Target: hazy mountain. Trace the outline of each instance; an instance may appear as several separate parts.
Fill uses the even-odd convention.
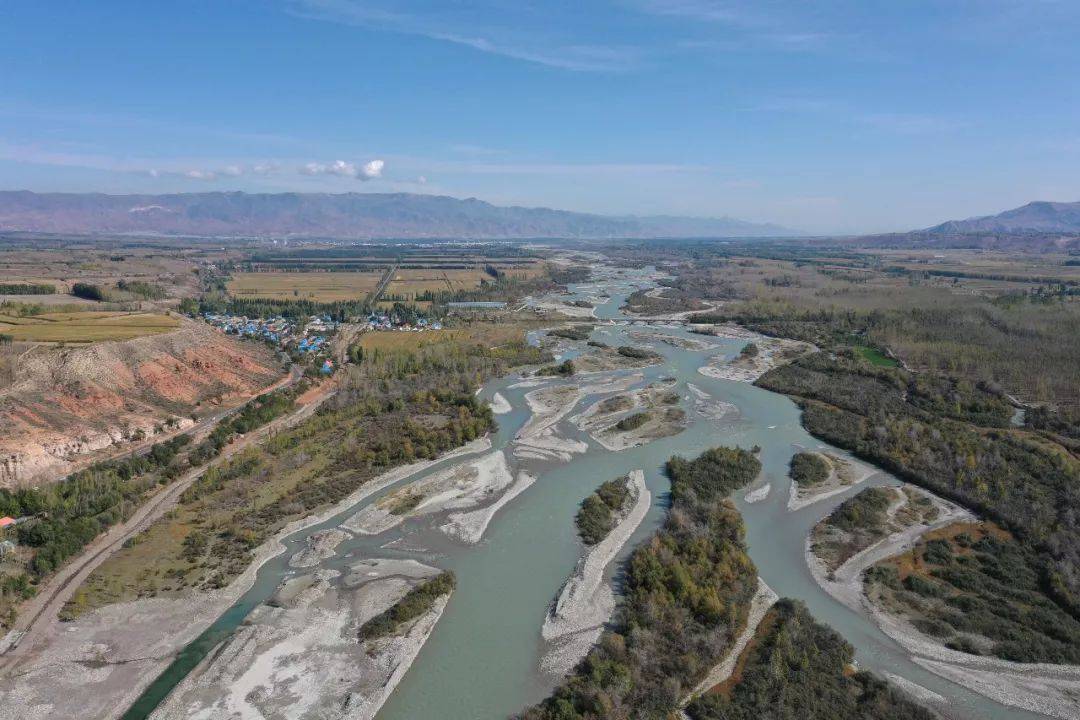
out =
[[[714,219],[671,217],[614,217],[541,208],[502,207],[472,198],[463,200],[450,197],[399,193],[302,194],[298,193],[264,194],[225,192],[155,195],[42,194],[25,191],[0,192],[0,230],[64,233],[113,233],[212,236],[284,236],[358,238],[446,237],[451,238],[563,237],[580,238],[635,237],[731,237],[795,235],[799,232],[769,224],[755,224],[727,218]]]
[[[925,232],[951,234],[984,233],[1024,233],[1028,232],[1049,233],[1080,233],[1080,202],[1065,203],[1038,201],[995,215],[946,222],[926,230]]]

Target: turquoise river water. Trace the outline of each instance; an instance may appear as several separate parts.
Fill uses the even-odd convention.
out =
[[[937,708],[950,717],[999,719],[1043,717],[1000,705],[932,674],[911,662],[907,653],[865,617],[836,602],[817,585],[806,566],[803,547],[810,528],[856,489],[790,513],[787,508],[789,457],[800,448],[829,448],[801,428],[798,409],[790,399],[744,383],[710,378],[697,372],[715,354],[735,355],[746,341],[708,338],[720,347],[697,352],[656,342],[652,347],[664,355],[665,363],[645,369],[642,385],[662,377],[672,377],[692,424],[680,434],[621,452],[610,452],[562,421],[562,436],[588,441],[589,450],[566,463],[514,460],[510,443],[530,415],[524,395],[530,389],[509,387],[522,380],[517,375],[488,383],[480,392],[485,399],[500,391],[514,409],[499,417],[493,448],[505,448],[513,470],[529,469],[539,480],[497,514],[479,545],[467,546],[448,539],[435,529],[440,518],[417,518],[381,535],[347,541],[324,566],[342,567],[363,557],[410,557],[456,573],[458,583],[444,614],[409,671],[377,716],[379,720],[499,720],[547,696],[558,680],[537,670],[544,648],[539,632],[548,608],[582,551],[572,522],[580,501],[602,482],[641,468],[655,500],[646,518],[622,552],[621,558],[658,527],[665,511],[668,488],[661,466],[674,453],[690,458],[715,445],[760,446],[764,472],[773,489],[764,501],[746,505],[740,492],[735,499],[746,520],[748,550],[762,577],[780,596],[802,599],[816,618],[836,629],[856,648],[856,660],[862,668],[899,675],[947,698],[947,704]],[[145,719],[197,663],[230,635],[254,607],[266,600],[291,571],[286,562],[312,530],[335,526],[382,492],[322,524],[299,532],[286,540],[287,551],[263,565],[252,588],[178,657],[124,716],[125,720]],[[641,329],[621,315],[619,308],[632,290],[653,285],[650,271],[601,272],[601,279],[570,288],[574,297],[600,299],[593,338],[612,345],[635,344],[625,333]],[[718,421],[696,413],[688,383],[734,408]],[[700,339],[676,324],[650,326],[649,331]],[[402,537],[425,552],[393,550],[383,546]],[[895,478],[881,472],[863,484],[899,484]]]

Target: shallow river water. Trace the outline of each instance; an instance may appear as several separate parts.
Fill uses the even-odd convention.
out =
[[[911,662],[907,654],[865,617],[839,604],[816,584],[804,562],[804,542],[811,527],[857,488],[793,512],[787,511],[789,457],[800,448],[828,448],[801,429],[798,408],[787,398],[744,383],[703,377],[697,370],[716,354],[735,355],[746,341],[706,338],[718,347],[697,352],[655,342],[651,348],[665,355],[665,363],[643,370],[644,383],[671,376],[692,424],[680,434],[621,452],[609,452],[562,420],[561,435],[589,442],[589,450],[566,463],[514,460],[511,450],[514,435],[530,416],[524,395],[531,388],[510,388],[521,379],[516,376],[492,381],[480,393],[487,398],[500,391],[514,409],[497,417],[499,428],[493,439],[494,449],[506,449],[513,469],[529,469],[538,481],[496,514],[479,545],[469,546],[452,541],[435,529],[442,517],[419,517],[378,536],[347,540],[324,566],[340,568],[363,557],[410,557],[457,573],[457,585],[444,614],[417,659],[378,715],[379,720],[499,720],[547,696],[558,680],[537,670],[544,648],[539,632],[548,608],[582,551],[572,522],[580,501],[602,482],[641,468],[655,500],[649,513],[621,554],[623,558],[662,522],[669,488],[661,466],[674,453],[690,458],[715,445],[760,446],[764,472],[773,489],[765,500],[747,505],[739,492],[736,501],[746,520],[748,550],[762,577],[780,596],[802,599],[816,618],[834,628],[856,648],[857,663],[864,669],[899,675],[947,698],[942,712],[957,718],[1037,718],[1041,716],[1003,706],[932,674]],[[287,551],[263,565],[252,588],[161,675],[124,717],[128,720],[145,719],[179,681],[291,573],[286,562],[313,530],[336,525],[391,487],[324,523],[286,539]],[[625,333],[643,328],[630,325],[618,310],[631,290],[653,285],[649,271],[631,271],[571,288],[576,298],[610,297],[596,309],[601,322],[592,337],[610,345],[635,344]],[[696,413],[688,383],[735,408],[718,421]],[[702,340],[674,324],[650,326],[649,331]],[[882,471],[863,484],[899,484]],[[422,552],[384,547],[397,539],[399,547],[423,547]],[[582,401],[574,413],[598,399],[594,394]],[[461,458],[438,464],[426,472],[433,472]],[[401,481],[414,482],[424,472]]]

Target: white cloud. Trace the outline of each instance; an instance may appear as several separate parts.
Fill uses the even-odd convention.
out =
[[[201,180],[216,180],[219,174],[213,171],[196,169],[192,169],[183,173],[184,176],[190,179]]]
[[[513,3],[485,5],[472,9],[460,4],[440,10],[420,3],[380,0],[291,0],[290,11],[298,17],[424,37],[468,47],[478,51],[565,70],[589,72],[622,72],[638,65],[639,54],[636,49],[574,38],[567,34],[572,19],[562,22],[555,18],[544,28],[540,28],[526,6]],[[552,11],[545,9],[544,14],[549,15]]]
[[[379,158],[368,162],[359,167],[353,163],[342,160],[337,160],[327,164],[315,162],[309,162],[300,168],[301,173],[307,175],[333,175],[357,179],[365,181],[381,177],[385,162]]]

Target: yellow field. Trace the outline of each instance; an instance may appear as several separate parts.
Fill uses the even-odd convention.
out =
[[[72,313],[47,313],[26,317],[0,315],[0,333],[10,336],[17,341],[85,343],[110,340],[124,340],[142,336],[168,332],[179,326],[179,321],[165,315],[150,313],[99,312],[76,312]]]
[[[236,273],[226,288],[233,296],[246,298],[289,299],[303,299],[321,302],[330,302],[344,300],[362,300],[377,287],[382,275],[379,271],[367,272],[284,272],[262,273]]]
[[[377,286],[384,272],[375,270],[358,272],[348,271],[313,272],[268,272],[236,273],[227,285],[229,293],[239,298],[302,299],[324,302],[343,300],[365,299]],[[402,268],[397,271],[385,291],[386,295],[412,300],[419,294],[427,292],[450,292],[474,289],[480,286],[481,280],[492,281],[492,277],[485,271],[483,264],[472,268]],[[496,267],[511,277],[524,279],[533,277],[544,272],[543,264],[537,263],[521,266],[503,266],[496,263]]]

